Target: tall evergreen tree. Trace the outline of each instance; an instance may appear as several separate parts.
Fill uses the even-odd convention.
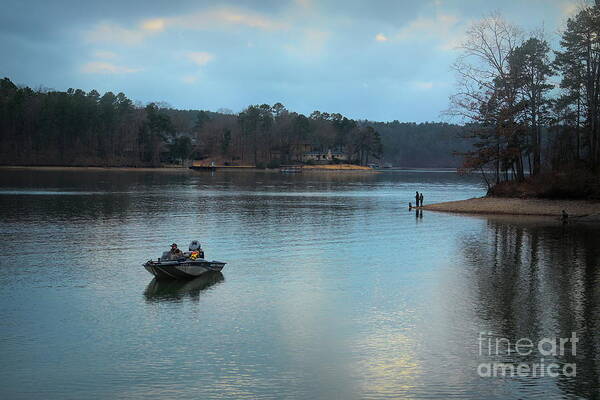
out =
[[[561,85],[564,97],[576,102],[577,138],[578,145],[577,150],[579,156],[586,159],[595,170],[600,169],[600,32],[600,5],[596,5],[581,10],[575,17],[568,19],[566,28],[561,37],[561,51],[557,51],[555,64],[562,77]],[[572,102],[564,102],[565,106],[573,106]],[[579,144],[580,129],[582,136],[581,144]]]
[[[535,38],[530,38],[515,49],[510,58],[511,77],[514,79],[520,101],[525,111],[523,121],[530,133],[530,139],[526,150],[533,155],[533,165],[529,165],[532,174],[538,174],[541,169],[541,136],[542,126],[546,121],[549,102],[548,93],[553,87],[548,80],[552,73],[551,65],[548,54],[550,50],[546,41]]]

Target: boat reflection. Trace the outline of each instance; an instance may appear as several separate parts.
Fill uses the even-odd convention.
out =
[[[144,292],[144,296],[147,302],[166,301],[180,301],[187,297],[197,301],[202,291],[225,280],[222,272],[208,272],[195,279],[187,281],[173,280],[157,280],[156,278],[151,281]]]

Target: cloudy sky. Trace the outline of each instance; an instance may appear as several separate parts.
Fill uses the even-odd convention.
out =
[[[556,41],[558,30],[579,0],[392,0],[370,1],[346,0],[175,1],[157,0],[134,1],[122,0],[2,0],[0,19],[0,74],[19,84],[63,90],[72,87],[88,90],[123,92],[129,97],[140,102],[163,101],[175,107],[213,110],[227,108],[237,112],[249,104],[282,102],[290,109],[306,114],[316,110],[341,113],[352,118],[377,120],[424,121],[440,120],[455,82],[449,66],[457,56],[456,47],[470,22],[498,10],[509,20],[528,30],[543,27],[550,41]]]

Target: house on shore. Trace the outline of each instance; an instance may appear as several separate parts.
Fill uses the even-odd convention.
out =
[[[346,153],[338,149],[334,150],[329,149],[326,151],[311,151],[305,152],[302,156],[302,161],[306,163],[325,164],[330,164],[336,162],[347,162],[351,160]]]

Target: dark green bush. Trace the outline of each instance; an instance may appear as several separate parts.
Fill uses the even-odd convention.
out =
[[[281,165],[280,161],[278,160],[272,160],[267,163],[267,168],[271,169],[275,169],[280,167]]]

